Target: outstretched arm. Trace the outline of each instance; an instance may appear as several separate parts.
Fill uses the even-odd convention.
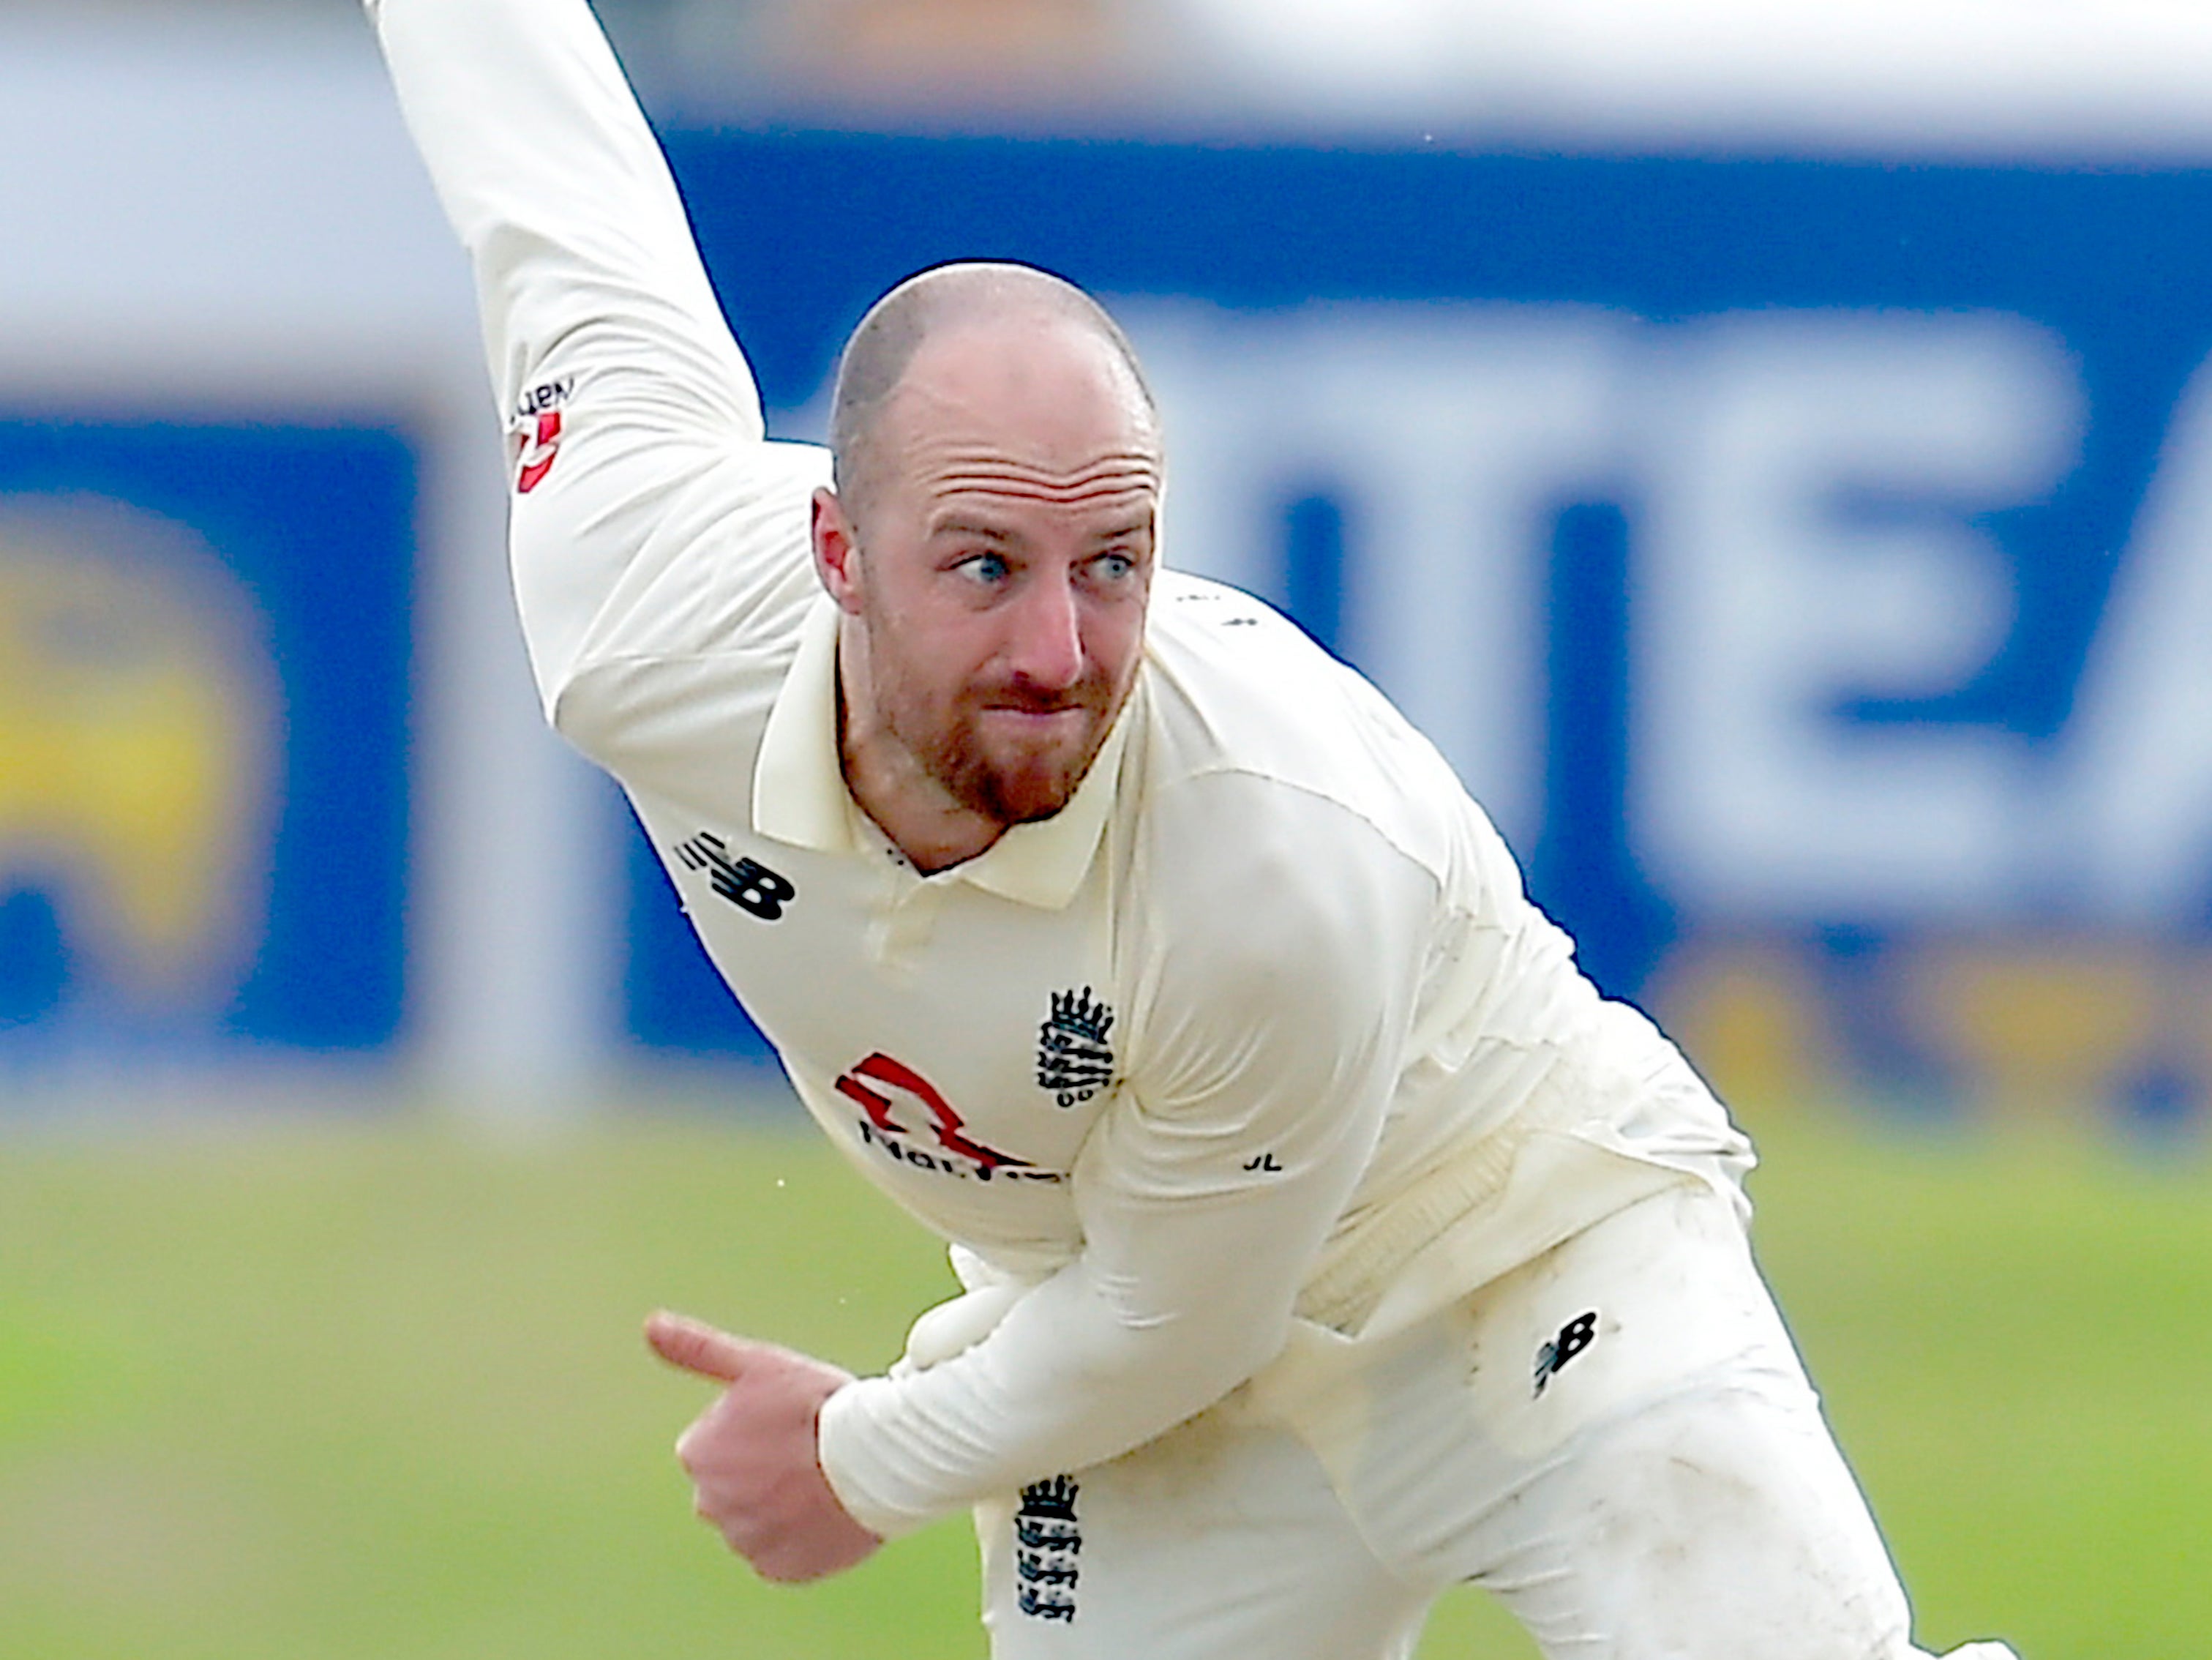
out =
[[[748,368],[721,317],[667,166],[586,0],[366,0],[411,131],[451,221],[472,258],[491,380],[513,435],[514,547],[518,595],[542,692],[553,710],[596,645],[618,631],[633,648],[641,627],[678,648],[742,614],[803,555],[805,495],[823,470],[818,453],[764,444],[758,398]],[[706,596],[685,556],[711,539],[720,581],[738,590]]]
[[[510,471],[514,578],[533,665],[549,714],[587,752],[632,782],[676,704],[708,721],[719,707],[702,661],[768,632],[815,592],[806,554],[809,496],[829,471],[821,451],[765,442],[755,386],[714,297],[665,161],[585,0],[367,0],[407,119],[448,216],[472,258],[491,379],[515,441]],[[661,1322],[670,1358],[727,1386],[681,1450],[699,1482],[702,1510],[770,1578],[803,1578],[851,1564],[877,1542],[840,1509],[816,1462],[815,1408],[845,1375],[775,1349]],[[656,679],[639,665],[675,664]]]

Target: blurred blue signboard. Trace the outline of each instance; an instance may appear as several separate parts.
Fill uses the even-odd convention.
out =
[[[21,407],[0,414],[0,1087],[100,1076],[120,1062],[221,1063],[246,1051],[362,1055],[388,1046],[401,1022],[416,458],[392,428],[305,423],[276,409],[209,424],[137,423]]]
[[[1253,587],[1376,677],[1439,742],[1516,845],[1539,900],[1574,930],[1600,982],[1654,1006],[1729,1087],[1778,1093],[1851,1092],[1929,1112],[2091,1101],[2153,1129],[2187,1119],[2212,1075],[2212,459],[2211,173],[1754,160],[1634,159],[679,131],[670,144],[716,280],[774,409],[817,410],[839,342],[874,295],[911,271],[948,258],[1014,257],[1058,270],[1110,300],[1144,351],[1169,421],[1170,561]],[[643,854],[632,861],[631,1031],[653,1046],[754,1050]]]

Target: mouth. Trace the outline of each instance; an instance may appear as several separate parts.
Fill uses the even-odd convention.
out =
[[[1052,695],[1016,690],[978,699],[981,707],[986,713],[1044,718],[1088,714],[1094,707],[1094,700],[1083,695]]]
[[[1090,725],[1091,713],[1087,705],[1077,704],[1041,708],[1024,705],[990,705],[981,710],[982,718],[1002,729],[1044,736],[1055,736],[1083,731]]]

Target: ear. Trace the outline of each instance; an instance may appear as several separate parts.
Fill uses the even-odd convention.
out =
[[[827,487],[816,489],[811,498],[811,542],[815,569],[822,585],[843,611],[856,615],[860,610],[858,569],[860,553],[853,524],[840,497]]]

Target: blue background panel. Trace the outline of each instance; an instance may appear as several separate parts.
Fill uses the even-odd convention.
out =
[[[2079,446],[2051,486],[1998,509],[1845,486],[1821,510],[1846,531],[1945,526],[1994,550],[2007,614],[1990,648],[1940,684],[1839,682],[1809,726],[1833,749],[1885,731],[2002,741],[2039,787],[2055,788],[2089,658],[2186,386],[2212,349],[2212,173],[2188,170],[1551,155],[910,137],[783,131],[676,131],[666,137],[709,266],[772,408],[802,409],[821,395],[843,337],[877,295],[913,271],[950,258],[1003,257],[1037,263],[1121,301],[1190,301],[1250,320],[1337,301],[1469,307],[1587,307],[1636,331],[1650,364],[1708,325],[1773,313],[1955,323],[1989,318],[2054,343],[2081,407]],[[1804,990],[1782,1022],[1820,1027],[1865,1087],[1901,1098],[1971,1098],[1982,1059],[2038,1025],[2029,1011],[2052,975],[2100,974],[2106,923],[2022,888],[1999,933],[1987,939],[1886,903],[1797,914],[1710,915],[1663,881],[1631,812],[1639,631],[1650,613],[1649,503],[1631,481],[1552,502],[1536,548],[1542,766],[1522,856],[1536,899],[1571,928],[1595,979],[1613,994],[1662,1001],[1690,967],[1755,1014],[1765,963],[1785,963]],[[647,852],[632,858],[631,1032],[655,1046],[750,1053],[756,1043],[686,933]],[[1361,599],[1358,507],[1321,489],[1285,497],[1259,588],[1332,647]],[[2128,1100],[2172,1098],[2166,1061],[2115,1054],[2097,1062]],[[2162,925],[2194,962],[2206,918],[2174,916]]]
[[[162,1037],[186,1048],[237,1040],[310,1052],[365,1052],[390,1044],[402,1019],[417,458],[396,426],[305,424],[272,409],[263,420],[189,424],[62,420],[24,409],[0,422],[0,502],[104,502],[119,513],[179,526],[215,557],[225,587],[251,610],[246,650],[265,654],[269,728],[276,743],[257,866],[246,873],[255,934],[231,997],[197,1029],[165,1026]],[[81,1014],[94,1022],[86,1041],[127,1048],[136,1018],[127,1001],[103,1000],[95,968],[67,936],[67,908],[0,844],[0,1037],[33,1045]]]

